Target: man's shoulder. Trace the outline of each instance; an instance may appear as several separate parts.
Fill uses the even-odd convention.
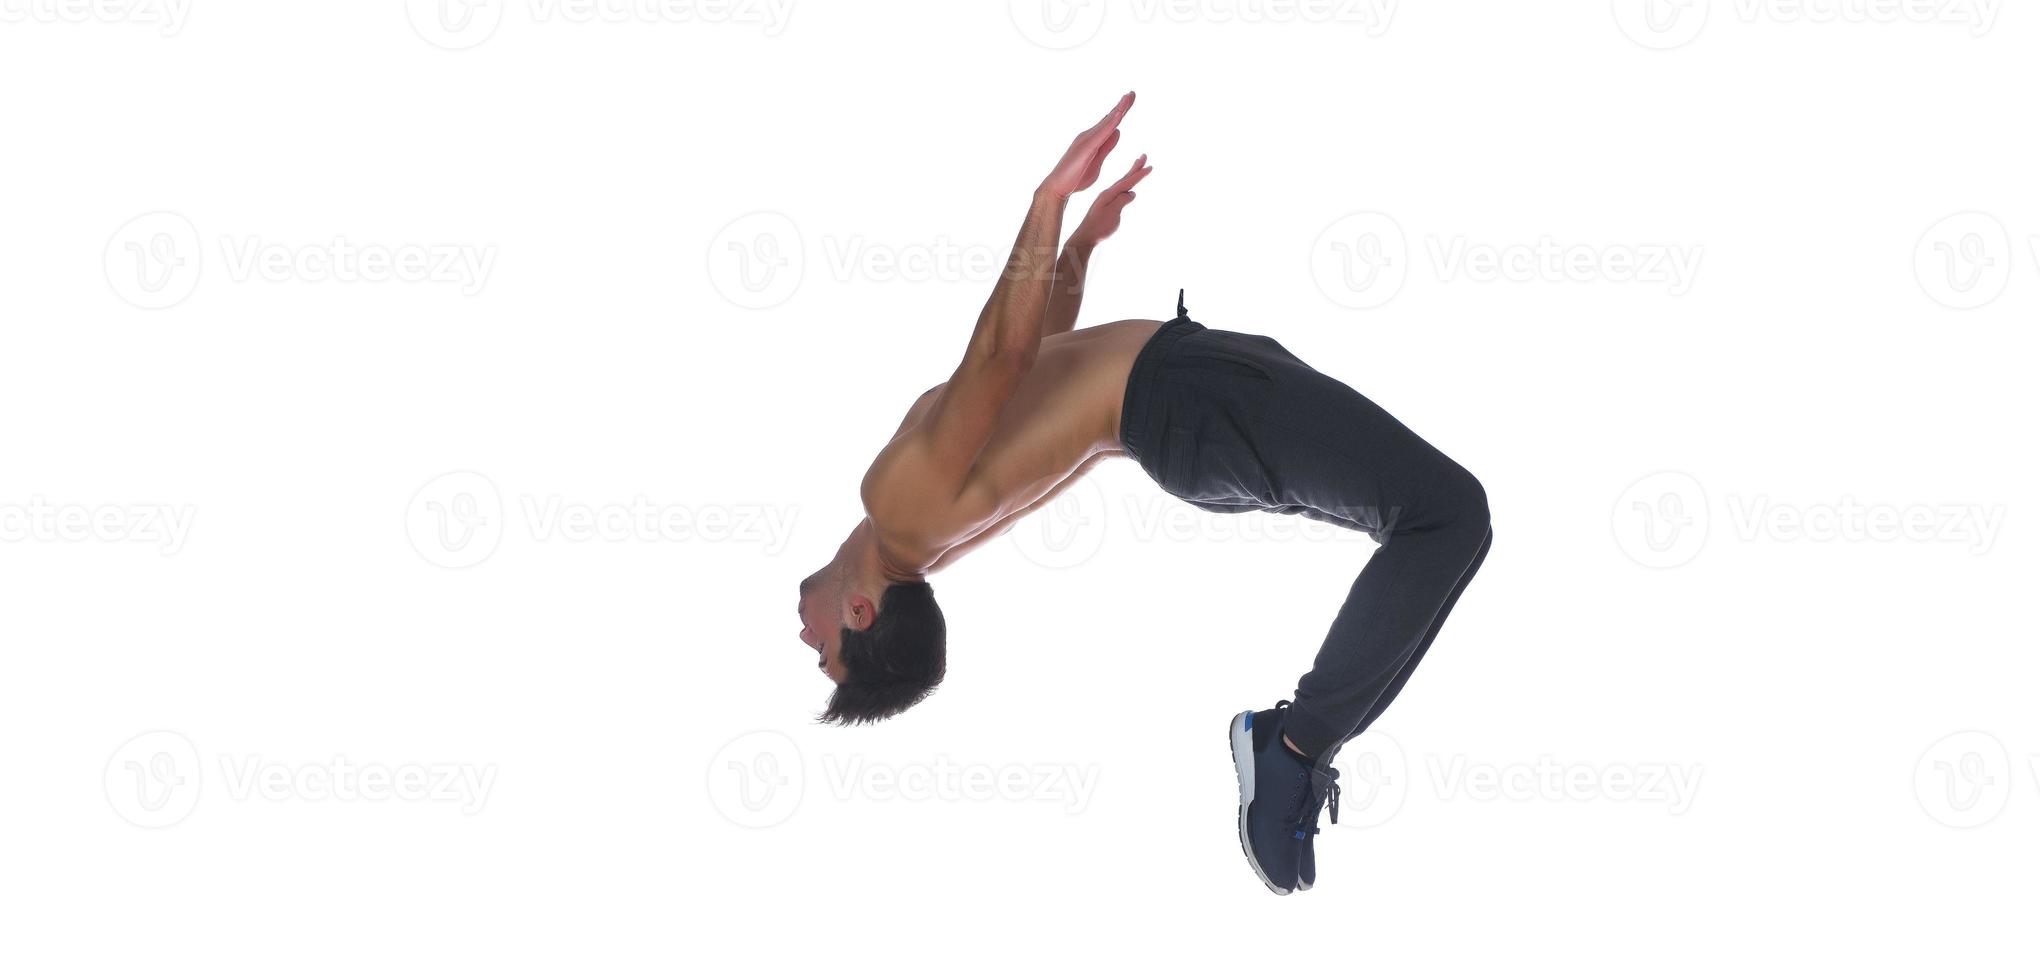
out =
[[[902,435],[888,445],[868,469],[860,486],[860,496],[864,510],[882,550],[903,567],[915,566],[923,556],[939,551],[939,544],[931,539],[940,509],[935,493],[924,476],[917,478],[916,471],[926,469],[916,465],[916,458],[921,452],[910,435]]]
[[[943,491],[929,479],[928,450],[920,430],[910,426],[897,435],[880,452],[867,470],[860,484],[860,497],[865,510],[876,526],[892,529],[906,529],[938,508]]]

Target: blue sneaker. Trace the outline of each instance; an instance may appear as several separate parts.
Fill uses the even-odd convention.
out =
[[[1282,741],[1287,701],[1281,701],[1271,710],[1239,713],[1232,721],[1229,735],[1240,791],[1238,830],[1243,851],[1256,874],[1271,891],[1284,896],[1297,888],[1300,862],[1319,808],[1323,805],[1331,778],[1327,770],[1316,769],[1287,748]]]

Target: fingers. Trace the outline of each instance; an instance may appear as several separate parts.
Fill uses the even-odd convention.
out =
[[[1134,102],[1134,93],[1128,92],[1092,127],[1078,134],[1052,174],[1050,185],[1066,199],[1072,193],[1090,188],[1098,177],[1104,160],[1116,146],[1121,135],[1117,127]]]
[[[1111,185],[1100,194],[1098,200],[1100,204],[1111,202],[1122,204],[1133,197],[1132,188],[1147,177],[1154,169],[1146,164],[1147,154],[1142,154],[1125,175]]]
[[[1144,179],[1154,169],[1150,166],[1146,166],[1147,154],[1142,154],[1123,177],[1112,186],[1112,191],[1116,192],[1127,191]]]
[[[1134,92],[1129,92],[1093,126],[1079,136],[1079,142],[1100,138],[1106,133],[1115,130],[1132,105],[1135,97]]]
[[[1102,215],[1109,215],[1114,229],[1117,225],[1117,215],[1128,204],[1135,200],[1138,194],[1132,189],[1154,169],[1146,164],[1147,155],[1143,154],[1135,162],[1127,174],[1103,191],[1094,202],[1092,210]]]
[[[1095,159],[1101,163],[1104,158],[1108,156],[1116,146],[1121,136],[1121,132],[1115,129],[1110,134],[1095,155]]]
[[[1107,125],[1116,126],[1131,107],[1135,99],[1135,93],[1130,91],[1121,97],[1113,109],[1109,111],[1101,121],[1100,126]]]

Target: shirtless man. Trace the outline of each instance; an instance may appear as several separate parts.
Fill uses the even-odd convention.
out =
[[[1239,837],[1251,868],[1277,895],[1312,887],[1316,876],[1313,840],[1326,801],[1337,823],[1337,772],[1328,765],[1341,744],[1367,728],[1403,687],[1489,548],[1486,494],[1471,475],[1360,394],[1309,367],[1270,338],[1204,328],[1179,305],[1172,321],[1125,320],[1073,331],[1092,248],[1115,231],[1135,186],[1151,171],[1144,156],[1100,195],[1054,259],[1067,199],[1095,183],[1135,97],[1129,92],[1097,124],[1079,134],[1034,195],[1005,271],[976,323],[961,363],[947,381],[921,395],[861,481],[865,514],[826,566],[800,583],[801,638],[837,687],[821,719],[840,724],[872,723],[904,711],[928,695],[946,672],[945,624],[926,578],[1044,505],[1105,457],[1130,456],[1169,493],[1211,512],[1258,510],[1300,515],[1368,533],[1377,543],[1292,700],[1234,716],[1228,731],[1240,788]]]

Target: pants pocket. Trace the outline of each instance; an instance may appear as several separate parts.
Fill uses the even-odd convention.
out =
[[[1171,426],[1164,490],[1196,505],[1215,505],[1231,510],[1258,509],[1267,506],[1269,497],[1265,476],[1252,452],[1223,438],[1210,439],[1198,429],[1186,426]]]

